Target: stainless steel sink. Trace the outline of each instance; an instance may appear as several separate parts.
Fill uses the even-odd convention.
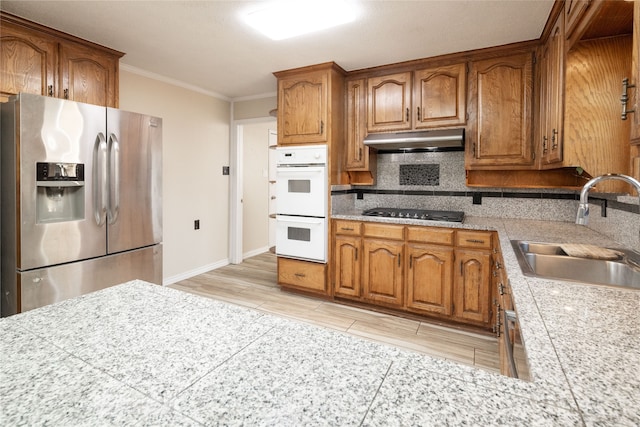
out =
[[[609,248],[620,252],[620,257],[615,260],[605,260],[575,257],[567,255],[558,244],[512,240],[511,242],[517,256],[521,269],[526,276],[538,277],[580,282],[590,284],[598,284],[640,289],[640,253],[626,249],[616,248]]]

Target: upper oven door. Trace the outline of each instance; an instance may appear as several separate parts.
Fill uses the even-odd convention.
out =
[[[279,166],[276,170],[276,210],[278,214],[285,215],[294,215],[318,217],[327,217],[327,185],[326,167],[322,166]]]

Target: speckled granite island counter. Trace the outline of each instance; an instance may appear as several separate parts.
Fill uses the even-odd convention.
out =
[[[455,227],[498,230],[534,381],[526,382],[367,341],[355,337],[139,281],[132,282],[0,320],[0,425],[336,425],[392,426],[397,425],[640,425],[640,291],[534,279],[523,277],[508,241],[512,239],[603,244],[602,235],[569,223],[471,218]]]

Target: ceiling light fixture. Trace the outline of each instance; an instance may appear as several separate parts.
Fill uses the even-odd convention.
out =
[[[281,40],[329,28],[353,21],[355,17],[355,9],[344,0],[287,0],[273,2],[267,7],[248,13],[245,18],[248,24],[262,33],[274,40]]]

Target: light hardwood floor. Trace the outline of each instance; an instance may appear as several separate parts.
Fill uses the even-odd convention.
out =
[[[203,296],[247,307],[269,313],[345,332],[359,337],[384,343],[437,357],[451,360],[499,373],[498,348],[497,340],[493,337],[449,328],[423,321],[418,321],[361,309],[308,297],[280,290],[277,284],[276,267],[276,256],[268,252],[245,260],[241,264],[225,266],[174,284],[170,287]]]

